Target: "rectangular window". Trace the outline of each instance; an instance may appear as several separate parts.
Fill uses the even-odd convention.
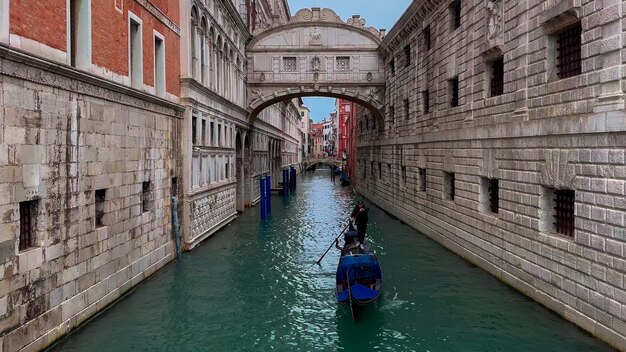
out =
[[[429,92],[430,91],[426,90],[422,92],[422,96],[423,110],[424,114],[426,114],[430,113],[430,105]]]
[[[297,58],[295,57],[283,57],[283,71],[288,72],[297,72]]]
[[[459,106],[459,81],[458,77],[456,77],[448,81],[448,89],[449,93],[450,105],[451,107],[455,107]]]
[[[418,169],[419,175],[419,188],[421,192],[426,192],[426,169],[422,168],[420,168]]]
[[[395,59],[392,59],[390,63],[390,69],[392,77],[394,74],[395,76]]]
[[[192,138],[192,145],[196,145],[197,143],[197,118],[196,116],[192,116]]]
[[[571,190],[556,190],[554,193],[554,228],[556,232],[574,238],[575,222],[575,191]]]
[[[147,181],[142,183],[141,203],[142,205],[142,212],[147,212],[151,210],[151,181]]]
[[[407,174],[406,166],[402,165],[401,168],[401,176],[402,186],[406,188]]]
[[[448,172],[444,172],[443,185],[443,195],[444,199],[453,201],[455,197],[455,174],[453,173]]]
[[[407,67],[411,65],[411,47],[412,46],[408,45],[404,47],[405,65],[405,67]]]
[[[582,29],[580,23],[557,34],[557,66],[558,78],[566,78],[575,76],[581,74],[581,41]]]
[[[225,179],[227,179],[227,181],[230,177],[230,163],[227,161],[225,164]]]
[[[378,163],[379,179],[382,179],[382,163],[380,162]]]
[[[70,0],[69,5],[69,22],[68,26],[69,34],[69,46],[70,62],[71,66],[82,69],[88,69],[91,64],[91,11],[90,0]]]
[[[143,84],[143,70],[142,47],[142,34],[141,21],[129,12],[129,49],[130,55],[129,74],[131,81],[131,83],[134,88],[141,89]]]
[[[222,135],[221,130],[222,132],[221,124],[218,124],[217,127],[217,146],[220,147],[222,146],[222,138],[221,140]]]
[[[430,25],[429,25],[423,30],[422,37],[423,35],[424,45],[427,51],[431,49],[432,42],[431,44],[431,36]]]
[[[387,171],[388,181],[391,182],[393,178],[392,175],[391,168],[391,164],[389,163],[387,163],[387,169],[388,169]]]
[[[209,129],[210,137],[210,145],[213,146],[214,144],[214,122],[210,122],[210,131]]]
[[[461,26],[461,0],[457,0],[452,2],[449,8],[449,10],[451,21],[451,31],[453,31],[457,29]]]
[[[498,96],[503,94],[504,82],[504,67],[503,58],[501,57],[494,61],[490,64],[491,68],[490,91],[490,97]]]
[[[106,189],[95,190],[95,224],[96,228],[105,226],[104,221],[105,208],[106,194]]]
[[[155,34],[154,41],[154,50],[155,80],[155,90],[157,95],[161,97],[165,97],[165,79],[166,75],[165,72],[166,68],[165,63],[165,49],[164,40],[156,35]]]
[[[490,212],[496,214],[499,212],[499,179],[490,179],[483,176],[480,181],[480,211],[485,212]]]
[[[171,195],[173,196],[177,196],[178,194],[178,179],[177,177],[173,177],[172,179],[171,177]]]
[[[201,124],[201,131],[202,135],[201,136],[201,141],[203,146],[206,145],[206,120],[204,119],[202,119]]]
[[[22,251],[34,247],[35,243],[36,216],[38,209],[38,201],[25,201],[19,203],[20,229],[20,235],[18,247],[19,251]]]
[[[393,124],[395,121],[395,108],[394,106],[390,106],[389,111],[390,122]]]
[[[404,99],[403,104],[404,102],[404,106],[405,118],[408,120],[410,117],[410,104],[408,99]]]
[[[373,179],[374,175],[374,163],[372,160],[370,163],[370,173]]]
[[[350,57],[348,56],[343,56],[339,57],[336,57],[336,69],[339,71],[349,71],[350,69]]]

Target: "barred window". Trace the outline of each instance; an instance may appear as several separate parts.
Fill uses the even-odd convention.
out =
[[[147,181],[142,183],[141,203],[142,205],[142,212],[147,212],[151,210],[152,197],[151,196],[151,181]]]
[[[297,72],[297,61],[296,57],[283,57],[283,71],[288,72]]]
[[[410,104],[408,99],[404,99],[404,101],[405,117],[408,120],[410,117]]]
[[[106,189],[95,190],[95,223],[96,227],[101,227],[105,226],[104,221],[105,207],[106,193]]]
[[[426,48],[426,50],[430,50],[431,48],[431,36],[430,25],[424,29],[422,34],[423,36],[424,41],[424,45]]]
[[[411,65],[411,47],[412,46],[408,45],[404,47],[405,63],[405,67],[407,67]]]
[[[393,123],[395,122],[395,108],[394,106],[390,106],[389,110],[389,114],[390,122]]]
[[[419,187],[420,191],[425,192],[426,192],[426,169],[422,168],[420,168],[418,169],[419,175]]]
[[[19,203],[20,229],[20,235],[18,247],[19,251],[22,251],[35,246],[35,229],[37,209],[38,205],[38,201],[34,201],[25,201]]]
[[[426,90],[422,92],[422,96],[423,110],[424,114],[430,113],[430,105],[429,92],[430,91]]]
[[[347,56],[336,57],[336,69],[339,71],[349,71],[350,69],[350,58],[351,57]]]
[[[554,201],[555,206],[554,211],[554,224],[556,232],[570,237],[574,237],[575,221],[575,191],[571,190],[556,190],[554,193],[555,200]]]
[[[394,74],[395,76],[395,59],[392,59],[390,63],[390,69],[392,77]]]
[[[581,41],[582,29],[580,23],[577,25],[563,31],[557,35],[557,62],[558,78],[566,78],[575,76],[581,74]]]
[[[449,89],[450,105],[451,107],[455,107],[459,106],[459,81],[458,77],[456,77],[448,81]]]
[[[460,0],[456,0],[450,5],[449,10],[451,18],[451,30],[453,31],[457,29],[461,26],[461,2]]]
[[[444,172],[443,187],[443,195],[444,199],[453,201],[455,197],[455,174],[453,173],[448,172]]]
[[[503,58],[501,57],[491,63],[490,95],[492,97],[504,94],[503,93],[504,83],[504,67]]]
[[[497,214],[499,211],[499,180],[497,179],[490,179],[488,184],[489,204],[490,211]]]

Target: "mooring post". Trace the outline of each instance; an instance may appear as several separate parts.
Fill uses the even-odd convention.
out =
[[[291,190],[294,190],[295,188],[295,181],[296,175],[295,168],[292,166],[291,165],[290,171],[291,175],[290,180]]]
[[[266,208],[265,193],[265,189],[266,185],[264,176],[261,176],[260,181],[260,197],[261,215],[261,219],[265,221],[266,215]]]
[[[285,196],[287,195],[287,178],[286,169],[283,168],[282,171],[282,195]]]
[[[271,175],[268,174],[265,179],[266,183],[266,213],[267,215],[271,215],[271,198],[272,200],[271,193]]]

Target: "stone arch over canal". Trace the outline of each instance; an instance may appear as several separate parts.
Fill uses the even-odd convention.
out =
[[[247,106],[251,122],[263,109],[281,101],[298,97],[317,96],[347,99],[368,108],[376,118],[380,129],[384,129],[383,109],[384,105],[385,81],[383,60],[378,50],[386,31],[366,26],[365,20],[356,15],[344,22],[332,9],[311,8],[298,11],[288,22],[268,28],[257,29],[247,48],[248,69]]]

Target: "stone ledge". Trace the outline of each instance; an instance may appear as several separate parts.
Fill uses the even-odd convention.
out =
[[[555,4],[544,11],[540,16],[539,20],[546,34],[552,34],[561,30],[579,21],[580,19],[580,11],[581,7],[580,0],[558,0]]]

